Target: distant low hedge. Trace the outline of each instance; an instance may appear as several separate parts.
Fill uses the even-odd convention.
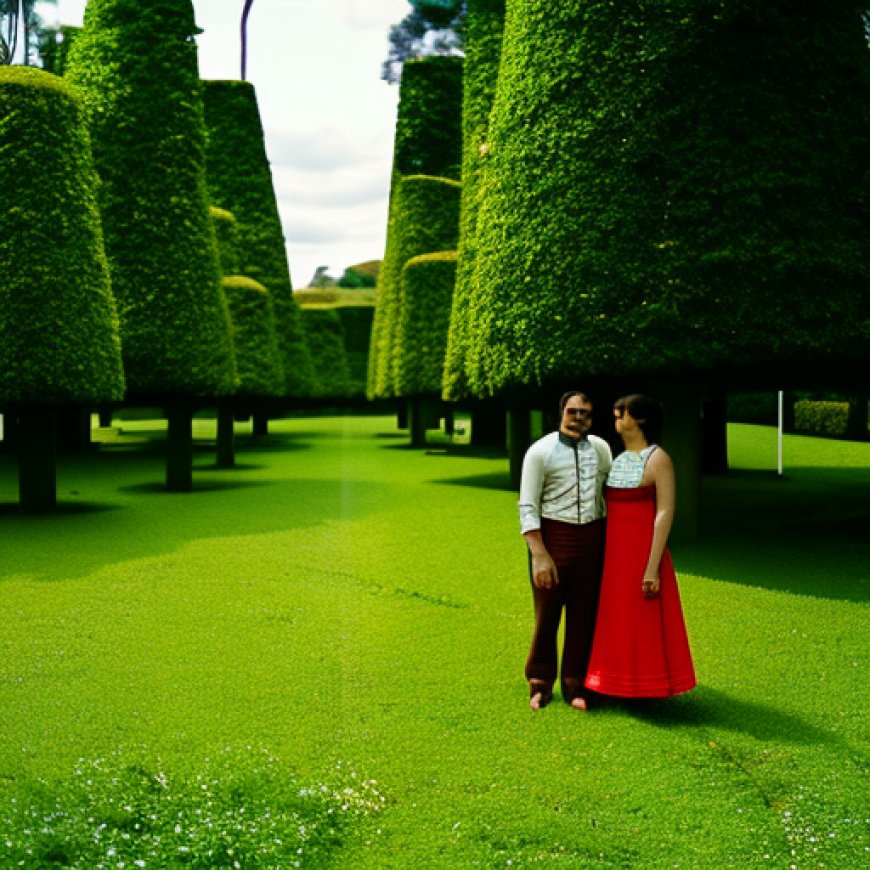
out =
[[[413,257],[407,261],[402,271],[402,301],[396,358],[395,390],[398,396],[440,395],[452,299],[457,269],[457,251],[445,251]]]
[[[274,314],[267,288],[258,282],[245,276],[226,276],[221,283],[229,305],[239,381],[237,395],[249,397],[276,397],[282,395],[284,382],[276,336]]]
[[[124,387],[117,316],[104,249],[97,200],[98,179],[95,172],[79,93],[61,79],[32,67],[0,66],[0,319],[0,402],[90,403],[123,399]]]
[[[96,167],[101,179],[100,206],[112,284],[119,310],[123,353],[129,391],[140,395],[215,396],[231,394],[235,387],[235,368],[229,329],[229,316],[223,292],[205,180],[204,128],[193,11],[191,0],[90,0],[85,10],[83,27],[71,48],[64,75],[83,90],[86,103]]]
[[[233,80],[205,80],[203,86],[206,129],[207,181],[212,203],[231,210],[237,221],[238,245],[238,271],[261,282],[269,291],[275,310],[286,395],[295,397],[308,396],[312,389],[313,367],[301,328],[299,308],[293,296],[285,243],[255,90],[249,82]]]
[[[314,387],[311,397],[319,399],[343,399],[352,397],[352,388],[344,337],[341,321],[335,309],[323,309],[307,308],[301,310],[304,332],[312,359],[315,373]]]
[[[395,384],[398,349],[402,345],[401,320],[404,303],[402,292],[402,270],[409,259],[423,254],[455,249],[458,236],[460,183],[449,179],[418,175],[401,178],[393,194],[386,252],[381,271],[377,316],[382,320],[377,347],[372,349],[376,362],[373,396],[384,397],[398,395]]]
[[[796,431],[815,434],[833,436],[843,436],[847,430],[849,406],[847,402],[802,400],[795,403],[794,408],[794,424]]]

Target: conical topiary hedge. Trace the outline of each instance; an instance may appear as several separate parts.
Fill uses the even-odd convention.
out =
[[[402,297],[401,320],[395,357],[395,388],[398,396],[429,395],[440,395],[451,306],[457,267],[457,251],[445,251],[420,255],[407,260],[402,271]]]
[[[274,315],[268,291],[262,284],[246,276],[231,275],[224,277],[222,284],[229,306],[239,382],[237,395],[244,397],[275,397],[283,394],[284,380],[275,330]]]
[[[371,352],[375,367],[373,396],[384,397],[397,395],[395,379],[397,362],[396,353],[402,340],[400,336],[402,311],[404,303],[402,296],[402,270],[409,259],[420,255],[455,248],[458,233],[460,183],[448,179],[425,176],[408,176],[400,179],[393,195],[390,209],[391,217],[384,260],[381,270],[376,319],[380,319],[380,329],[373,334],[379,343]]]
[[[467,378],[474,393],[483,394],[592,376],[696,376],[768,387],[807,379],[854,380],[868,361],[868,256],[867,143],[870,139],[870,59],[859,9],[852,4],[791,4],[694,0],[645,5],[549,0],[515,0],[508,13],[477,226],[474,290],[468,310]]]
[[[469,393],[465,371],[468,319],[467,310],[474,288],[477,217],[482,190],[480,182],[488,153],[488,136],[489,120],[497,84],[505,15],[505,0],[468,0],[464,36],[464,65],[462,111],[462,187],[460,212],[461,218],[458,261],[443,378],[443,391],[445,399],[458,399]]]
[[[196,31],[191,0],[89,0],[82,30],[72,46],[64,75],[84,91],[96,166],[101,179],[100,205],[113,288],[118,305],[125,367],[130,393],[139,396],[213,396],[231,393],[236,383],[226,303],[221,288],[214,235],[209,216],[205,172],[204,128],[194,35]]]
[[[393,338],[395,307],[400,292],[401,270],[405,260],[397,259],[398,234],[402,231],[398,193],[402,179],[411,176],[422,175],[458,181],[461,167],[461,131],[462,59],[454,57],[427,57],[404,64],[397,115],[385,258],[378,277],[378,300],[372,329],[367,380],[367,395],[371,398],[392,395],[390,349]],[[456,247],[454,242],[445,240],[425,250],[415,249],[408,256]]]
[[[80,97],[65,81],[32,67],[0,67],[0,227],[0,403],[95,403],[122,399],[124,389],[117,318],[104,250],[97,201],[97,182]]]
[[[284,394],[293,397],[308,396],[312,388],[313,368],[307,345],[303,335],[299,309],[293,294],[285,244],[255,91],[250,82],[229,80],[203,81],[207,145],[207,178],[211,199],[215,205],[231,210],[237,220],[240,258],[238,271],[255,279],[268,288],[274,306],[285,380]]]

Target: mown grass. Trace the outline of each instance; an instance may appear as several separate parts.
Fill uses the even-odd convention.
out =
[[[759,427],[731,427],[732,475],[705,481],[703,539],[674,552],[700,683],[698,690],[669,702],[607,704],[583,717],[559,703],[536,715],[528,711],[522,670],[532,621],[523,549],[504,460],[445,447],[412,452],[387,418],[332,417],[282,420],[259,442],[240,434],[239,469],[219,471],[203,445],[193,494],[163,493],[159,434],[146,420],[133,423],[96,454],[62,461],[57,515],[19,517],[11,464],[3,458],[0,493],[3,558],[0,568],[0,853],[43,867],[54,855],[87,867],[139,860],[150,866],[474,867],[866,867],[870,858],[868,775],[868,543],[870,446],[792,437],[786,440],[786,477],[776,479],[773,431]]]

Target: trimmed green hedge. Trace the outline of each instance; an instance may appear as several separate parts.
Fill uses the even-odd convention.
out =
[[[464,56],[462,151],[462,171],[461,218],[458,261],[443,378],[444,399],[459,399],[469,392],[465,371],[468,340],[467,334],[469,297],[474,293],[474,266],[476,255],[476,225],[482,189],[480,183],[488,152],[488,137],[489,119],[497,84],[505,15],[505,0],[468,0],[464,33]]]
[[[39,38],[39,52],[44,70],[59,76],[63,76],[69,55],[70,48],[80,32],[80,27],[68,25],[63,25],[58,28],[49,28],[42,31]]]
[[[223,278],[222,285],[229,306],[239,382],[237,395],[249,397],[277,397],[283,393],[284,379],[276,335],[274,314],[268,290],[260,283],[246,276],[230,275]]]
[[[373,395],[383,397],[397,395],[395,382],[398,350],[402,343],[401,330],[401,315],[404,305],[402,293],[402,270],[410,258],[423,254],[455,249],[458,233],[460,185],[454,180],[419,175],[402,178],[393,193],[385,257],[381,270],[376,320],[380,319],[379,345],[372,349],[376,359],[376,372]]]
[[[773,4],[742,0],[684,0],[644,5],[567,0],[515,0],[508,13],[479,215],[473,301],[468,310],[470,340],[466,371],[473,392],[484,394],[590,376],[709,375],[760,388],[808,378],[856,378],[870,361],[868,223],[866,142],[870,139],[870,58],[857,7],[852,4]]]
[[[146,4],[131,0],[89,0],[82,30],[71,48],[65,76],[84,90],[96,166],[101,179],[100,205],[112,283],[119,310],[123,353],[129,391],[141,395],[180,396],[216,396],[234,392],[235,372],[226,302],[221,288],[214,233],[209,216],[205,172],[204,129],[191,0],[155,0]]]
[[[0,208],[0,402],[42,402],[55,403],[116,401],[123,397],[124,389],[117,315],[111,290],[97,203],[98,180],[94,168],[80,97],[69,84],[50,74],[31,67],[0,67],[0,176],[3,180]]]
[[[238,222],[240,260],[239,271],[259,281],[269,289],[274,305],[285,377],[285,394],[296,397],[309,395],[312,388],[313,367],[302,332],[298,305],[293,297],[287,254],[255,90],[249,82],[232,80],[207,80],[203,82],[205,118],[207,133],[207,180],[212,202],[233,212]]]
[[[794,408],[794,426],[796,431],[829,436],[842,436],[846,434],[848,428],[849,410],[849,403],[845,401],[820,401],[802,400],[795,403]],[[865,430],[869,424],[865,416]]]
[[[373,305],[340,305],[334,309],[341,321],[349,370],[351,396],[361,398],[365,396],[369,348],[375,309]]]
[[[212,219],[217,244],[219,264],[223,276],[239,274],[239,236],[238,223],[232,211],[215,206],[211,206],[209,212]]]
[[[345,346],[345,341],[341,321],[335,309],[301,308],[304,332],[315,368],[315,381],[312,396],[319,399],[351,398],[352,394],[351,378]]]
[[[400,228],[398,193],[402,178],[417,174],[458,180],[461,166],[462,59],[453,57],[427,57],[407,62],[404,66],[398,105],[385,256],[378,275],[378,301],[373,324],[367,379],[367,395],[371,398],[390,394],[389,381],[388,349],[391,343],[392,311],[396,297],[400,292],[401,269],[405,261],[396,259],[396,241]],[[455,242],[446,241],[426,250],[414,250],[409,256],[455,247]]]
[[[394,146],[394,171],[404,176],[418,174],[435,175],[459,180],[461,171],[462,77],[463,63],[461,58],[448,56],[430,56],[407,61],[403,67]]]
[[[399,396],[440,395],[451,307],[457,268],[457,251],[445,251],[413,257],[406,262],[402,272],[402,302],[395,358],[396,362],[395,389]]]

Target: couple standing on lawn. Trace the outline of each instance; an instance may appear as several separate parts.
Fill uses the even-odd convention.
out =
[[[593,406],[584,392],[568,392],[561,397],[559,429],[534,443],[524,457],[519,506],[522,531],[528,545],[536,624],[525,671],[530,687],[530,707],[536,711],[550,703],[557,674],[557,634],[564,609],[565,625],[560,684],[565,702],[582,711],[597,694],[634,698],[665,698],[690,690],[696,683],[672,562],[666,546],[675,508],[675,475],[670,457],[657,443],[664,418],[659,402],[638,394],[619,399],[613,409],[616,430],[626,449],[613,460],[607,441],[590,434]]]

